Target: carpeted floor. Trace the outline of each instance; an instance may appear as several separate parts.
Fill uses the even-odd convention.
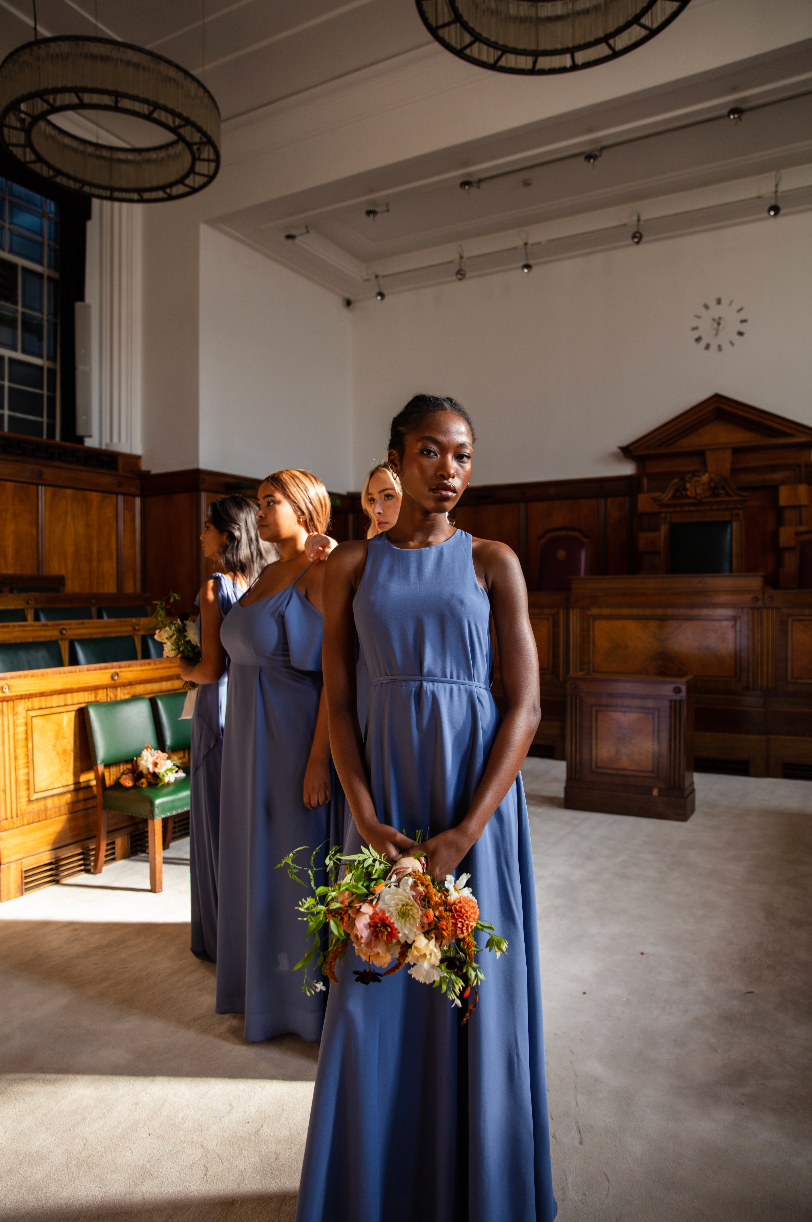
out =
[[[555,1179],[561,1222],[804,1222],[812,1216],[810,1090],[810,884],[812,880],[812,785],[800,782],[697,776],[698,811],[686,825],[563,810],[564,764],[530,758],[525,769],[536,863]],[[163,894],[149,894],[147,862],[135,860],[107,867],[99,879],[86,875],[0,907],[0,1091],[0,1219],[33,1222],[269,1222],[292,1218],[318,1047],[290,1037],[250,1046],[242,1041],[240,1020],[213,1013],[214,969],[188,953],[188,867],[167,863]],[[169,858],[182,859],[185,846],[175,844]]]

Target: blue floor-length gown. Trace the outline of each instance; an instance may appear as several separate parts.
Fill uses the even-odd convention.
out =
[[[378,984],[360,985],[352,974],[363,965],[350,949],[337,971],[339,984],[330,988],[296,1217],[297,1222],[551,1222],[557,1211],[552,1192],[534,879],[526,804],[520,775],[457,871],[468,871],[482,914],[510,944],[507,956],[481,955],[486,976],[475,1012],[466,1028],[442,993],[409,977],[405,969]],[[500,719],[490,691],[489,598],[476,581],[470,535],[459,530],[444,543],[426,549],[398,549],[382,534],[369,542],[365,572],[354,601],[355,623],[372,685],[364,749],[377,817],[411,835],[421,827],[435,833],[455,825],[465,814],[482,776]],[[346,848],[354,851],[360,842],[355,826],[348,828]]]
[[[216,957],[218,912],[218,877],[222,736],[226,707],[228,672],[227,668],[219,682],[199,685],[195,698],[190,759],[190,865],[191,887],[191,950],[197,957],[214,961]],[[222,573],[216,572],[211,577],[216,580],[219,609],[223,620],[240,594],[233,581]],[[201,623],[199,615],[195,624],[200,639]]]
[[[316,724],[322,685],[321,660],[323,617],[293,584],[269,598],[246,605],[238,600],[222,624],[221,638],[230,658],[228,702],[223,742],[216,1007],[217,1013],[245,1013],[245,1039],[257,1041],[292,1032],[311,1042],[320,1038],[325,1008],[324,992],[307,997],[302,990],[302,974],[291,970],[308,948],[305,926],[294,907],[305,894],[277,864],[294,848],[342,842],[343,797],[333,771],[331,801],[311,811],[303,803],[303,782]]]

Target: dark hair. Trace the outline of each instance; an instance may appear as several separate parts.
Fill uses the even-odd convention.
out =
[[[242,496],[235,495],[221,498],[210,503],[207,510],[207,519],[216,530],[226,535],[227,539],[220,552],[219,561],[224,571],[244,577],[249,584],[253,583],[261,571],[273,559],[273,549],[262,541],[258,535],[256,519],[256,505]]]
[[[466,422],[471,432],[472,442],[476,440],[473,423],[467,411],[454,398],[422,394],[418,394],[413,397],[393,419],[390,428],[389,450],[395,450],[401,460],[403,460],[405,436],[415,430],[427,416],[449,410]]]

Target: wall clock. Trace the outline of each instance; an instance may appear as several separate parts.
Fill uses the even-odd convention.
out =
[[[723,298],[717,297],[702,303],[702,313],[693,314],[695,322],[690,329],[693,341],[705,351],[721,352],[736,345],[746,334],[745,328],[748,323],[747,308],[742,305],[737,306],[734,298],[724,304]]]

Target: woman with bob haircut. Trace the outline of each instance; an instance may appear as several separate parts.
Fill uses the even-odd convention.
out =
[[[241,496],[228,496],[210,503],[201,537],[203,555],[217,569],[204,584],[195,601],[200,610],[196,626],[203,657],[196,665],[180,659],[181,678],[198,685],[195,691],[190,764],[191,951],[200,959],[215,961],[217,941],[219,834],[222,739],[228,685],[227,656],[220,639],[220,625],[236,600],[253,582],[274,552],[260,540],[257,530],[255,505]]]
[[[305,928],[295,909],[299,889],[277,865],[292,850],[304,844],[314,848],[341,842],[342,796],[331,769],[326,707],[322,690],[322,593],[325,565],[307,559],[307,540],[326,531],[332,509],[325,485],[308,471],[290,469],[275,472],[259,485],[256,519],[260,540],[275,546],[279,558],[264,569],[248,593],[237,601],[222,626],[221,639],[230,659],[228,705],[224,732],[221,797],[220,906],[218,933],[216,1011],[245,1014],[244,1038],[253,1042],[292,1032],[311,1042],[321,1037],[325,994],[304,995],[295,965],[306,951]]]
[[[295,1222],[552,1222],[557,1210],[552,1191],[534,877],[527,809],[520,771],[540,718],[538,663],[522,569],[514,552],[502,543],[474,538],[447,519],[469,482],[475,437],[469,414],[454,399],[418,394],[392,421],[389,460],[402,482],[403,498],[397,523],[374,539],[341,543],[325,565],[324,670],[333,757],[353,819],[344,844],[347,855],[367,844],[410,875],[425,857],[427,871],[441,887],[449,875],[468,874],[483,917],[508,944],[507,954],[480,956],[486,977],[468,1024],[440,989],[418,981],[440,979],[422,964],[368,984],[368,963],[348,948],[329,993]],[[366,732],[362,737],[356,706],[356,632],[372,686]],[[506,713],[501,717],[491,693],[491,615],[498,646]],[[432,937],[429,951],[438,963],[440,950]]]

